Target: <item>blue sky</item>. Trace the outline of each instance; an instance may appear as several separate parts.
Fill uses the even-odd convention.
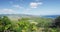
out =
[[[0,0],[0,14],[23,14],[36,15],[60,15],[60,0]]]

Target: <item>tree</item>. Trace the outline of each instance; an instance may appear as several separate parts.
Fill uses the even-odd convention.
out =
[[[8,29],[11,25],[11,21],[10,20],[7,16],[3,16],[1,17],[0,18],[0,24],[1,24],[0,28],[1,28],[0,32],[4,32],[5,30],[9,30]]]
[[[55,21],[55,25],[56,27],[60,27],[60,16],[56,18]]]
[[[58,28],[59,27],[60,29],[60,16],[58,16],[54,21],[52,25],[52,26],[49,27],[53,28]]]

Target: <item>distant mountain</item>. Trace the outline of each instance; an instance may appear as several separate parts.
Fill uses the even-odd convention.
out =
[[[0,14],[0,16],[3,16],[14,17],[12,18],[17,17],[32,17],[30,18],[35,17],[39,17],[35,15],[31,15],[23,14]]]
[[[15,18],[16,17],[31,17],[31,18],[35,17],[39,17],[48,18],[55,18],[59,16],[60,16],[60,15],[45,15],[41,16],[33,15],[21,14],[0,14],[0,16],[6,16]]]

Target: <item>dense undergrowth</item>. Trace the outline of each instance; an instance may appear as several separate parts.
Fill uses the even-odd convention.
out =
[[[60,32],[59,25],[56,26],[56,27],[53,25],[52,24],[55,20],[57,21],[58,20],[60,20],[60,18],[56,18],[58,19],[56,20],[56,19],[46,18],[22,18],[17,20],[19,21],[14,21],[12,17],[10,20],[7,16],[4,16],[0,17],[0,32]],[[11,21],[11,19],[12,19],[12,20]],[[55,24],[55,23],[54,22],[54,24]],[[52,29],[52,27],[53,27],[53,28]],[[55,27],[55,28],[54,29],[54,27]]]

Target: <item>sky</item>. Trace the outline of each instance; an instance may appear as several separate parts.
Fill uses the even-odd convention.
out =
[[[60,15],[60,0],[0,0],[0,14],[22,14],[35,15]]]

